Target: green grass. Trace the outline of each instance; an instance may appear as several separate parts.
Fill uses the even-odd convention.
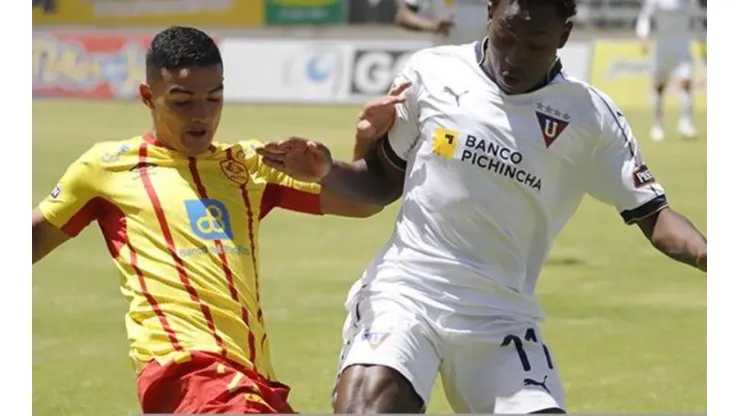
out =
[[[543,329],[559,365],[571,412],[697,413],[706,411],[706,277],[655,252],[636,227],[625,227],[614,209],[587,199],[559,238],[540,279],[538,294],[549,315]],[[292,386],[292,406],[304,413],[330,412],[330,391],[334,380],[346,290],[390,233],[396,209],[394,205],[369,221],[310,217],[284,212],[273,212],[262,228],[263,297],[278,375]],[[117,288],[118,280],[97,227],[92,227],[33,268],[33,403],[35,414],[74,415],[121,415],[138,410],[133,369],[129,366],[123,317],[127,307]],[[98,103],[42,100],[33,104],[33,204],[38,203],[51,189],[68,164],[95,141],[123,139],[138,134],[149,126],[148,111],[137,103]],[[229,106],[225,112],[219,138],[225,142],[253,136],[266,140],[297,134],[326,141],[338,155],[350,156],[356,107]],[[672,141],[656,143],[641,139],[647,162],[666,187],[673,207],[691,218],[701,230],[706,230],[706,141]],[[645,113],[628,113],[636,133],[645,138],[650,120]],[[439,384],[429,412],[450,412]],[[699,131],[706,131],[706,116],[697,117]]]

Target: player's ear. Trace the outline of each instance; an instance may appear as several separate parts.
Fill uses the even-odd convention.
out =
[[[573,25],[572,21],[567,21],[565,24],[564,30],[561,36],[561,37],[558,48],[563,48],[567,42],[571,33]]]
[[[152,91],[151,86],[145,83],[141,83],[139,87],[140,96],[142,101],[149,109],[153,109],[154,105],[152,95]]]

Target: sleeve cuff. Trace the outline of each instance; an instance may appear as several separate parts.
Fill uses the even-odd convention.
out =
[[[400,169],[405,170],[408,163],[396,153],[391,144],[388,134],[381,137],[381,143],[382,149],[385,154],[390,162],[394,165]]]
[[[659,195],[639,207],[629,210],[622,211],[620,214],[627,225],[633,224],[656,213],[661,210],[669,206],[665,195]]]

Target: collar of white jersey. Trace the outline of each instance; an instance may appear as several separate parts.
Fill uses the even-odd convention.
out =
[[[483,66],[486,51],[488,46],[489,38],[485,37],[483,40],[475,42],[474,46],[477,63],[480,68],[489,79],[500,88],[502,92],[504,91],[497,82],[495,76],[488,69],[484,64]],[[550,84],[557,76],[561,74],[563,67],[560,58],[557,58],[544,80],[531,89],[523,93],[524,94],[533,92]]]

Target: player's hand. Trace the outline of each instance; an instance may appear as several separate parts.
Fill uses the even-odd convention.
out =
[[[437,21],[436,23],[435,32],[444,36],[448,36],[452,27],[454,26],[454,22],[452,17],[448,17]]]
[[[706,272],[707,272],[707,252],[706,250],[700,254],[697,258],[696,263],[696,267],[700,270]]]
[[[393,86],[389,92],[385,97],[373,100],[367,103],[360,112],[356,126],[356,138],[362,140],[372,140],[390,131],[395,121],[396,111],[395,105],[407,101],[403,94],[411,85],[411,81],[406,81],[396,86]]]
[[[321,143],[297,137],[291,137],[284,140],[269,142],[254,150],[263,157],[263,163],[288,175],[298,180],[309,182],[320,182],[332,169],[332,158],[329,149]]]
[[[650,50],[650,45],[648,41],[644,40],[640,42],[641,53],[645,56],[647,56],[649,54]]]

